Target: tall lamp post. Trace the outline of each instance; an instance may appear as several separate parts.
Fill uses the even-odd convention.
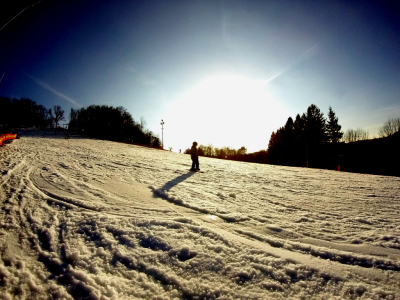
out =
[[[163,144],[163,129],[164,121],[162,120],[160,124],[162,125],[162,149],[164,149]]]

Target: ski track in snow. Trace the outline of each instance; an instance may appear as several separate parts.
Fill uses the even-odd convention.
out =
[[[186,155],[113,142],[73,136],[71,140],[47,132],[21,131],[22,138],[0,148],[0,293],[4,299],[282,299],[397,299],[400,295],[400,178],[300,168],[255,164],[200,157],[200,166],[204,173],[188,172],[192,160]]]

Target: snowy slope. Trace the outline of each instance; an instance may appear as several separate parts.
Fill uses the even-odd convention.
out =
[[[395,299],[400,297],[400,178],[346,173],[322,170],[251,164],[200,157],[200,166],[204,173],[189,172],[191,158],[186,155],[112,142],[73,136],[71,140],[50,133],[25,131],[20,139],[0,149],[0,202],[0,293],[4,299],[285,299]]]

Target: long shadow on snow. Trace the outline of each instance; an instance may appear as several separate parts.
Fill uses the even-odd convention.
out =
[[[195,173],[196,172],[189,171],[188,173],[181,175],[170,181],[164,184],[164,186],[159,189],[153,188],[152,189],[153,193],[153,197],[157,198],[160,197],[176,205],[178,205],[186,207],[197,211],[203,213],[210,213],[208,210],[201,208],[191,206],[186,204],[180,199],[176,199],[175,197],[171,197],[168,195],[168,191],[173,187],[194,175]]]
[[[157,198],[160,197],[168,201],[177,205],[183,206],[199,212],[205,214],[213,214],[213,212],[206,210],[208,209],[193,206],[186,204],[180,199],[176,199],[175,197],[171,197],[168,195],[168,191],[173,187],[187,179],[195,174],[196,172],[189,171],[188,173],[181,175],[170,181],[169,181],[163,185],[160,189],[152,188],[153,194],[153,196]],[[218,215],[220,218],[227,222],[237,222],[236,218],[233,218],[229,216]]]
[[[173,187],[177,185],[185,180],[189,178],[195,174],[195,172],[189,171],[188,173],[181,175],[172,180],[165,183],[163,187],[160,188],[160,190],[164,191],[168,191]]]

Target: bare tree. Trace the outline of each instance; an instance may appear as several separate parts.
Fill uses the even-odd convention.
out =
[[[356,130],[357,134],[357,140],[365,140],[369,139],[369,133],[365,130],[361,128],[357,128]]]
[[[384,138],[382,137],[387,137],[392,135],[398,131],[400,130],[400,118],[389,118],[380,129],[379,132],[379,137]]]
[[[214,156],[214,148],[212,144],[207,145],[209,146],[200,145],[198,148],[198,155],[200,156],[204,155],[209,157]],[[203,154],[200,154],[201,153]]]
[[[219,149],[220,148],[216,148],[214,149],[215,155],[216,157],[221,158],[225,158],[226,154],[226,153],[223,148]]]
[[[237,150],[237,154],[241,155],[245,155],[247,153],[247,149],[243,146],[241,148]]]
[[[50,110],[49,108],[46,114],[46,127],[53,128],[54,124],[54,117],[52,111],[51,107]]]
[[[145,130],[147,123],[144,117],[142,116],[141,115],[140,122],[140,127],[143,133],[144,131],[145,133]]]
[[[224,151],[226,155],[231,155],[229,156],[233,155],[236,155],[237,153],[235,149],[232,149],[228,147],[224,147],[220,149]]]
[[[60,121],[65,120],[64,114],[64,110],[62,109],[60,105],[55,105],[53,106],[54,114],[54,119],[55,127],[57,130]]]
[[[214,146],[212,144],[208,144],[210,145],[206,146],[204,151],[205,156],[210,156],[208,157],[214,156]]]
[[[346,133],[343,136],[343,140],[348,143],[363,140],[367,140],[369,137],[369,133],[365,130],[361,128],[357,128],[356,130],[350,129],[348,129]]]

